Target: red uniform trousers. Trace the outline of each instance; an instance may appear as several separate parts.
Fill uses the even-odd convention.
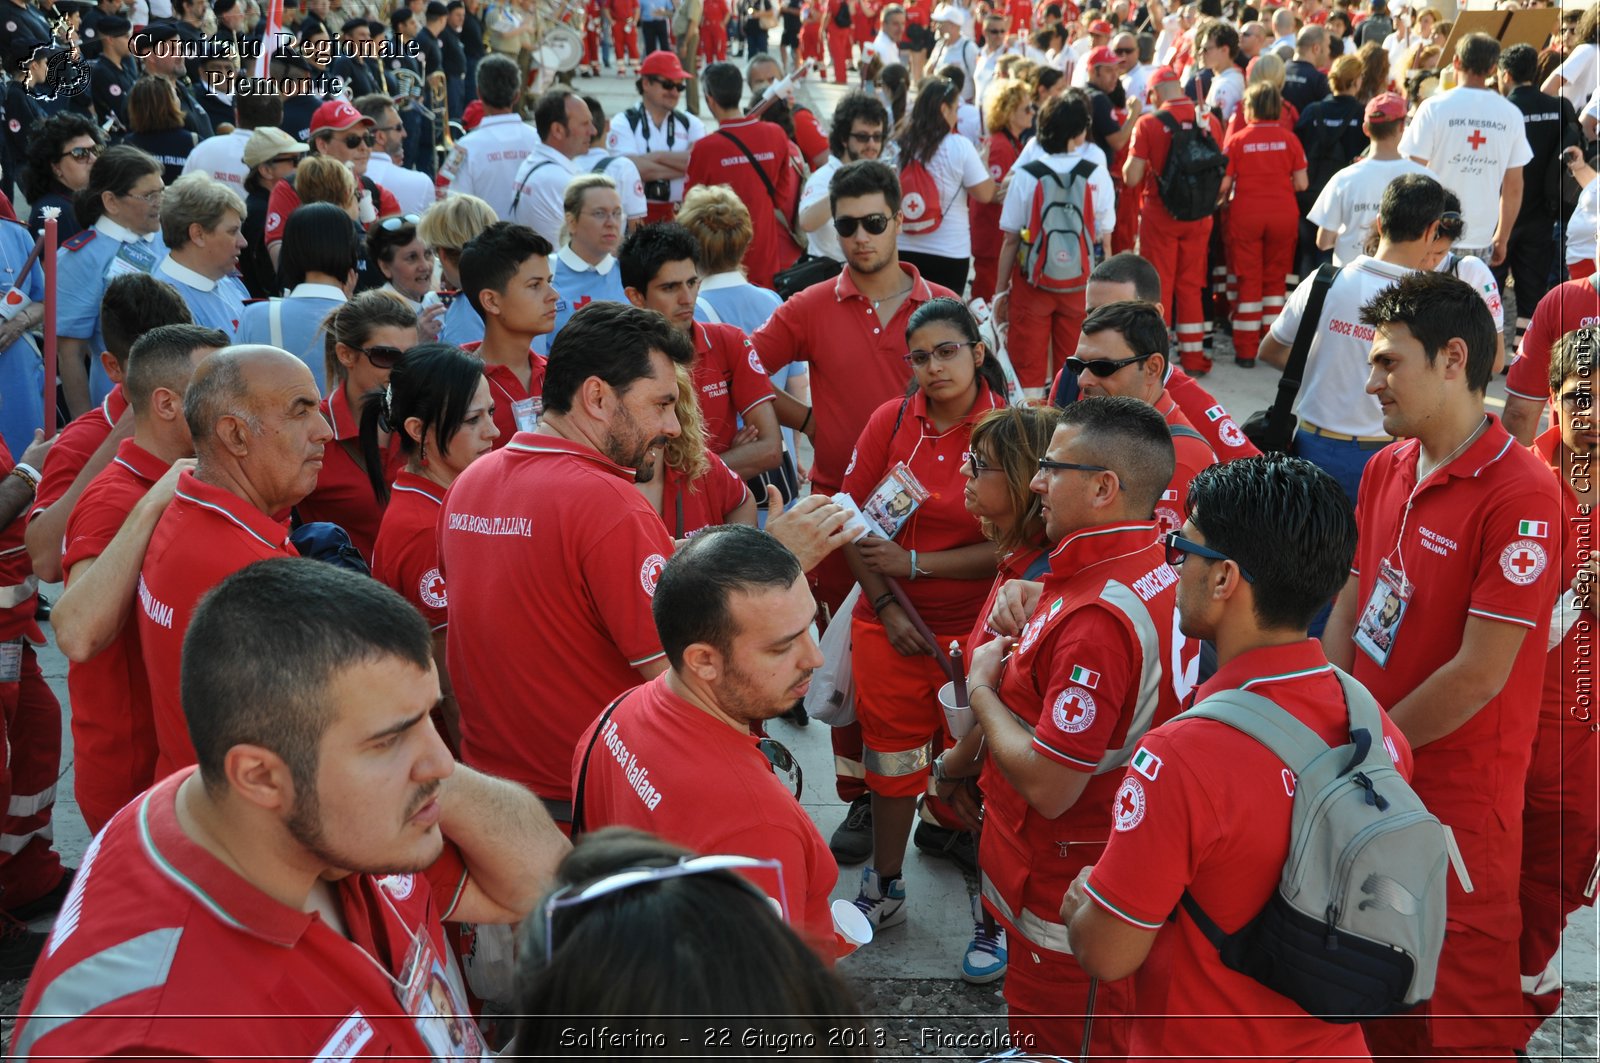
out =
[[[612,26],[615,59],[620,73],[624,58],[638,61],[640,57],[639,48],[639,33],[637,24],[632,18],[623,20],[614,20]]]
[[[1232,308],[1232,330],[1235,353],[1238,358],[1252,359],[1256,357],[1264,326],[1263,307],[1267,299],[1275,299],[1274,318],[1283,306],[1286,274],[1293,265],[1298,233],[1298,216],[1291,212],[1265,209],[1259,210],[1234,208],[1227,213],[1226,232],[1228,260],[1237,279],[1237,299]]]
[[[1028,1051],[1077,1058],[1082,1042],[1090,979],[1070,955],[1042,949],[1008,926],[1008,967],[1002,989],[1008,1012],[1008,1028],[1017,1046],[1029,1046]],[[1097,1060],[1126,1059],[1135,1001],[1132,978],[1099,983],[1095,997],[1090,1058]]]
[[[1052,381],[1054,369],[1075,354],[1086,312],[1085,290],[1060,293],[1040,291],[1017,275],[1013,280],[1009,295],[1007,349],[1021,388],[1046,389]]]
[[[970,299],[978,299],[991,300],[997,283],[998,265],[998,255],[979,255],[975,253],[972,259],[974,271],[970,289]]]
[[[1203,353],[1204,320],[1203,299],[1207,276],[1207,256],[1213,221],[1210,217],[1190,222],[1174,221],[1159,204],[1146,197],[1148,205],[1141,214],[1139,251],[1156,269],[1161,279],[1164,309],[1169,324],[1175,324],[1180,361],[1186,372],[1209,372],[1210,363]]]
[[[600,48],[601,32],[597,22],[592,22],[586,25],[584,36],[584,47],[582,65],[598,68],[601,63],[601,55]]]
[[[823,58],[822,51],[822,24],[814,19],[803,24],[800,33],[800,61],[815,60],[820,66]]]
[[[32,645],[22,643],[19,682],[0,684],[0,709],[6,758],[0,766],[0,798],[6,810],[0,818],[0,905],[9,910],[38,898],[56,887],[64,871],[59,856],[53,849],[52,816],[61,757],[62,723],[60,704],[41,673]]]
[[[1557,957],[1567,916],[1579,908],[1594,903],[1600,820],[1600,744],[1595,723],[1542,714],[1525,791],[1520,899],[1523,917],[1520,950],[1524,1002],[1528,1011],[1526,1033],[1530,1036],[1561,1006],[1562,974]]]
[[[1120,179],[1113,177],[1113,184],[1117,203],[1115,226],[1112,235],[1112,253],[1116,254],[1134,250],[1139,232],[1139,223],[1140,196],[1137,189],[1131,190],[1125,187]]]
[[[713,23],[706,21],[701,24],[700,35],[700,55],[706,63],[727,61],[728,52],[728,37],[726,21]]]
[[[857,693],[857,717],[863,733],[867,787],[875,794],[895,798],[915,797],[926,792],[931,755],[917,758],[908,755],[931,745],[935,754],[950,746],[937,692],[947,679],[935,658],[927,656],[904,657],[893,648],[881,623],[851,618],[853,671]],[[965,632],[936,632],[938,646],[963,640]],[[920,760],[914,767],[907,763]]]
[[[850,28],[841,28],[835,25],[830,17],[825,34],[827,48],[834,71],[834,79],[837,84],[846,84],[848,79],[848,67],[851,59],[852,45],[852,34]]]

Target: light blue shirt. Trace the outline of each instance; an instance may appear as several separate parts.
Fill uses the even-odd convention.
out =
[[[238,277],[230,275],[214,280],[183,265],[169,255],[157,265],[152,275],[174,287],[185,300],[196,325],[222,330],[232,340],[236,339],[245,304],[251,297]]]
[[[665,19],[670,18],[675,6],[672,0],[642,0],[640,10],[642,20]]]
[[[701,282],[695,316],[696,320],[711,322],[719,321],[738,326],[748,335],[752,335],[767,322],[783,301],[776,293],[748,282],[739,272],[709,275]],[[712,312],[707,312],[706,303]]]
[[[470,342],[481,342],[485,336],[485,324],[463,292],[453,299],[443,315],[439,338],[441,342],[461,347]]]
[[[285,299],[252,303],[245,307],[238,331],[238,343],[243,344],[272,344],[292,353],[308,364],[320,393],[326,395],[326,335],[322,324],[330,313],[346,302],[344,292],[339,288],[327,284],[303,283],[293,288]],[[271,302],[281,303],[279,322],[281,342],[274,344],[272,337]]]
[[[106,349],[100,325],[101,300],[109,280],[124,272],[150,272],[168,252],[158,233],[142,237],[107,217],[102,217],[93,226],[64,243],[58,251],[57,276],[58,336],[86,340],[89,347],[91,403],[100,404],[114,386],[100,363],[99,354]]]
[[[26,333],[0,353],[0,435],[14,460],[20,460],[23,451],[32,443],[34,430],[43,427],[43,363],[39,351]],[[43,267],[36,260],[26,275],[18,275],[36,241],[23,224],[0,220],[0,294],[17,287],[36,303],[44,300]]]
[[[559,296],[553,330],[549,335],[537,337],[533,346],[537,353],[548,356],[551,342],[577,310],[594,301],[628,303],[615,257],[607,255],[598,266],[591,266],[568,247],[564,247],[553,257],[552,284]]]

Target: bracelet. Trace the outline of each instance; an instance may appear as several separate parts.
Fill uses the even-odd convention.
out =
[[[882,609],[896,600],[896,596],[891,592],[886,592],[875,599],[872,603],[872,608],[874,613],[881,613]]]
[[[813,409],[808,407],[806,417],[798,430],[802,434],[804,434],[806,430],[811,424],[813,416]]]
[[[18,461],[13,466],[12,472],[22,478],[27,479],[36,489],[42,477],[40,472],[27,463]]]
[[[988,684],[980,684],[968,689],[968,703],[970,707],[972,697],[980,690],[987,689],[996,694],[998,699],[998,694],[994,687]]]
[[[913,581],[917,579],[919,572],[919,568],[917,562],[917,553],[914,549],[909,551],[910,567],[910,572],[909,579]]]

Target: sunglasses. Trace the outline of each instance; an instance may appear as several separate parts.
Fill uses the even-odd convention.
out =
[[[1215,561],[1233,561],[1229,556],[1196,543],[1183,537],[1177,532],[1168,532],[1160,538],[1165,547],[1168,565],[1180,567],[1188,554]],[[1241,577],[1247,582],[1253,583],[1253,577],[1242,566],[1238,566]]]
[[[360,353],[366,357],[374,368],[381,370],[390,370],[403,358],[405,353],[402,349],[391,346],[382,346],[362,347],[350,345],[352,349]]]
[[[302,156],[298,155],[283,155],[267,160],[268,164],[276,165],[277,164],[288,164],[297,166]]]
[[[936,345],[932,350],[912,349],[902,358],[911,366],[918,369],[924,368],[934,361],[944,363],[955,359],[963,350],[972,348],[973,344],[969,342],[956,342],[952,341]]]
[[[372,131],[364,134],[354,134],[343,137],[343,143],[347,149],[354,150],[363,144],[370,148],[376,145],[376,135]]]
[[[1074,357],[1065,360],[1065,369],[1074,376],[1080,376],[1086,369],[1097,377],[1109,377],[1129,365],[1141,362],[1153,356],[1153,353],[1133,356],[1129,358],[1116,360],[1105,359],[1085,360]]]
[[[414,213],[384,219],[380,224],[381,228],[389,232],[395,232],[406,226],[416,226],[420,221],[420,217]]]
[[[674,81],[659,77],[652,76],[649,80],[667,91],[682,92],[686,90],[688,86],[688,81]]]
[[[1078,471],[1098,473],[1103,472],[1113,472],[1109,467],[1057,461],[1041,458],[1038,462],[1038,467],[1041,472],[1064,471]]]
[[[1136,48],[1132,47],[1122,47],[1114,49],[1114,53],[1120,55],[1128,55],[1136,53]]]
[[[757,748],[767,760],[776,775],[797,799],[802,795],[803,773],[799,763],[786,746],[774,739],[767,737],[763,737],[757,741]]]
[[[833,227],[840,237],[849,238],[854,236],[859,225],[864,227],[870,235],[880,235],[885,232],[891,220],[890,214],[874,213],[863,217],[839,216],[834,218]]]
[[[103,150],[101,146],[95,145],[93,146],[81,146],[72,148],[62,153],[61,158],[71,158],[77,161],[83,161],[100,158]]]
[[[855,142],[864,143],[877,143],[882,144],[885,140],[885,134],[881,133],[859,133],[853,132],[849,134],[849,139]]]

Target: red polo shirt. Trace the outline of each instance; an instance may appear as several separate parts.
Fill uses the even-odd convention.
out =
[[[10,589],[19,598],[16,605],[0,611],[0,640],[9,641],[24,635],[39,646],[46,640],[35,619],[37,603],[36,581],[30,585],[33,575],[31,562],[24,543],[25,522],[19,519],[0,529],[0,588]],[[0,477],[8,476],[15,462],[4,444],[0,440]]]
[[[244,1045],[266,1058],[350,1060],[378,1057],[430,1058],[432,1049],[397,999],[396,983],[415,934],[429,945],[446,981],[461,990],[461,976],[443,935],[434,888],[441,874],[350,875],[332,885],[349,937],[318,915],[281,904],[191,840],[178,819],[175,796],[187,770],[162,781],[112,821],[86,853],[66,907],[28,983],[12,1045],[19,1054],[79,1059],[121,1054],[162,1058],[214,1058],[232,1056]]]
[[[664,489],[659,515],[672,537],[680,540],[706,528],[727,523],[727,515],[743,503],[750,493],[746,483],[715,454],[707,452],[708,471],[688,483],[677,469],[662,463]]]
[[[1191,1059],[1200,1055],[1232,1059],[1369,1058],[1362,1032],[1356,1026],[1325,1023],[1254,979],[1224,967],[1218,952],[1186,914],[1168,922],[1186,888],[1225,931],[1234,932],[1257,914],[1277,887],[1288,852],[1294,780],[1282,762],[1262,744],[1227,726],[1208,720],[1177,720],[1153,729],[1140,744],[1152,758],[1112,777],[1128,799],[1087,884],[1088,897],[1118,918],[1158,936],[1134,978],[1140,1018],[1131,1025],[1130,1058]],[[1241,688],[1266,697],[1334,745],[1348,740],[1348,717],[1339,683],[1316,640],[1248,651],[1228,662],[1198,690],[1198,698]],[[1399,730],[1384,717],[1385,745],[1402,775],[1411,775],[1410,750]]]
[[[956,297],[946,288],[925,282],[913,265],[899,263],[912,287],[897,313],[887,324],[881,323],[871,301],[859,292],[848,267],[838,278],[816,284],[786,301],[752,338],[765,370],[773,374],[794,361],[809,361],[817,458],[811,476],[814,493],[833,494],[841,489],[850,455],[869,418],[881,404],[902,397],[912,373],[906,361],[906,326],[913,311],[935,297]]]
[[[759,736],[734,728],[673,692],[664,674],[626,694],[597,736],[598,719],[590,724],[576,745],[570,768],[575,789],[586,750],[590,750],[584,793],[584,823],[588,831],[615,825],[644,830],[699,854],[730,854],[777,860],[782,864],[782,888],[792,926],[830,963],[837,954],[829,897],[839,875],[836,862],[809,815],[777,777],[757,745]],[[751,880],[776,898],[776,882],[757,873]]]
[[[747,416],[750,410],[775,398],[771,382],[750,339],[737,325],[695,322],[692,329],[695,354],[693,375],[705,423],[708,450],[716,454],[726,452],[739,428],[738,419]]]
[[[1028,570],[1042,557],[1048,547],[1047,543],[1045,547],[1026,545],[1013,550],[1000,560],[998,573],[977,616],[974,627],[965,645],[965,652],[969,660],[978,647],[998,636],[998,632],[989,625],[989,619],[998,596],[1005,583],[1014,580],[1026,579]]]
[[[1540,541],[1553,553],[1560,552],[1558,594],[1571,587],[1590,550],[1600,549],[1595,536],[1595,517],[1578,498],[1560,465],[1561,435],[1559,426],[1553,426],[1536,439],[1530,450],[1546,467],[1559,486],[1563,521],[1559,527],[1552,525]],[[1578,700],[1582,671],[1575,665],[1588,660],[1592,646],[1596,612],[1592,593],[1585,614],[1567,630],[1560,645],[1548,652],[1542,696],[1542,713],[1549,719],[1567,719],[1572,726],[1588,730],[1594,719],[1594,710]],[[1565,707],[1570,704],[1574,713],[1569,716]]]
[[[618,694],[639,684],[639,667],[663,657],[651,612],[656,581],[674,546],[658,514],[635,488],[634,470],[620,467],[587,446],[547,433],[520,433],[507,446],[472,463],[454,483],[441,508],[439,528],[440,567],[454,590],[446,654],[460,709],[463,759],[472,766],[523,783],[548,800],[567,801],[573,749],[580,734]]]
[[[159,778],[196,761],[180,698],[180,669],[182,642],[193,613],[203,595],[228,576],[256,561],[277,557],[299,558],[285,527],[237,495],[196,478],[190,471],[180,475],[176,495],[155,528],[142,566],[136,604],[138,636],[150,687],[154,725],[159,751],[155,774]]]
[[[1171,136],[1155,112],[1147,111],[1136,120],[1130,141],[1129,154],[1146,162],[1146,173],[1140,185],[1152,193],[1143,197],[1145,208],[1170,225],[1189,224],[1179,222],[1173,218],[1155,192],[1160,175],[1164,169],[1171,143]],[[1182,126],[1191,127],[1196,123],[1196,110],[1194,101],[1181,97],[1162,104],[1160,110],[1170,113]],[[1223,129],[1215,115],[1208,113],[1206,119],[1211,135],[1220,150],[1223,143]]]
[[[99,406],[82,414],[65,427],[47,454],[41,473],[41,480],[30,513],[30,517],[38,514],[65,495],[90,458],[111,433],[128,406],[121,384],[117,384]]]
[[[1225,149],[1228,160],[1227,174],[1234,179],[1234,195],[1239,206],[1254,212],[1298,212],[1291,175],[1308,167],[1302,144],[1292,131],[1276,121],[1249,121],[1227,139]]]
[[[542,410],[542,388],[547,362],[545,357],[529,350],[530,381],[525,389],[515,373],[507,366],[487,362],[483,373],[490,385],[493,406],[492,415],[499,434],[493,445],[497,449],[504,446],[520,431],[534,431]],[[463,350],[475,353],[481,346],[481,340],[464,345]]]
[[[919,389],[906,399],[885,403],[871,416],[858,441],[845,476],[844,489],[862,506],[890,470],[903,461],[930,495],[911,514],[894,540],[903,548],[928,553],[962,547],[986,541],[978,520],[964,508],[965,476],[961,473],[962,455],[969,449],[972,425],[985,414],[1006,404],[979,378],[975,404],[965,418],[940,434],[928,417],[926,395]],[[927,625],[935,632],[970,630],[989,588],[990,579],[923,578],[898,581]],[[877,623],[871,604],[861,600],[854,611],[857,619]]]
[[[1554,288],[1538,303],[1519,347],[1519,357],[1510,369],[1506,385],[1508,394],[1547,403],[1550,391],[1548,377],[1552,348],[1568,332],[1600,323],[1600,278],[1592,278],[1569,281]]]
[[[322,401],[320,409],[334,431],[334,444],[325,449],[325,459],[313,491],[295,507],[303,522],[327,521],[343,527],[364,559],[371,559],[384,509],[375,496],[361,450],[359,420],[351,414],[345,396],[345,384],[340,383]],[[392,433],[384,454],[385,461],[384,480],[391,483],[404,466],[397,433]]]
[[[1176,462],[1173,479],[1156,507],[1155,513],[1162,533],[1178,530],[1184,524],[1189,484],[1202,469],[1216,463],[1217,459],[1211,448],[1168,393],[1164,390],[1153,405],[1163,415],[1172,431]]]
[[[1211,447],[1218,462],[1244,457],[1260,456],[1260,452],[1248,439],[1225,407],[1197,381],[1175,365],[1165,384],[1165,391],[1176,403],[1191,425],[1204,436]]]
[[[789,157],[793,147],[781,127],[756,117],[726,121],[691,146],[684,191],[700,185],[728,185],[748,207],[754,233],[743,261],[750,282],[764,288],[772,287],[773,274],[796,261],[800,252],[791,235],[780,227],[774,213],[774,205],[788,214],[785,190],[796,182]],[[777,203],[768,189],[769,183],[777,194]],[[750,154],[754,155],[760,174],[752,163]]]
[[[447,623],[448,593],[440,570],[437,538],[440,508],[446,489],[428,479],[402,469],[395,478],[373,550],[371,567],[374,578],[395,590],[415,606],[436,633],[442,631]]]
[[[149,687],[136,622],[124,622],[115,639],[89,662],[68,664],[68,678],[75,771],[75,795],[91,831],[97,831],[123,806],[143,792],[154,781],[157,750]],[[101,555],[134,507],[170,466],[129,438],[122,441],[115,459],[91,481],[76,503],[67,523],[62,568],[70,576],[73,566]]]

